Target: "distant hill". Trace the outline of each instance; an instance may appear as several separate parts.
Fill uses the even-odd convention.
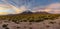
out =
[[[32,14],[34,12],[29,11],[25,11],[20,14]]]
[[[8,14],[12,16],[15,15],[20,15],[27,14],[25,15],[30,14],[50,14],[52,13],[44,12],[33,12],[29,11],[25,11],[19,14]]]
[[[49,14],[51,13],[45,12],[36,12],[26,11],[21,13],[22,14]]]
[[[49,14],[51,13],[45,12],[35,12],[35,14]]]

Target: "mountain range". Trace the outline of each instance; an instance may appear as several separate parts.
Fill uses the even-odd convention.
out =
[[[20,14],[51,14],[47,12],[42,11],[44,12],[40,11],[42,12],[33,12],[29,11],[25,11]]]
[[[44,12],[40,11],[42,12],[33,12],[29,11],[25,11],[19,14],[8,14],[12,16],[13,15],[19,15],[22,14],[20,15],[26,14],[24,15],[29,14],[52,14],[50,13],[42,11]]]

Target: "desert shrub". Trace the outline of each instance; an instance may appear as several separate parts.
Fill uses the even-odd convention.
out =
[[[5,29],[9,29],[7,26]]]
[[[22,22],[27,22],[27,20],[22,20]]]
[[[33,17],[29,17],[27,20],[30,22],[34,22],[34,18]]]
[[[19,27],[17,27],[17,29],[21,28]]]
[[[32,22],[29,22],[29,25],[32,25]]]
[[[3,24],[2,27],[5,28],[7,27],[7,24]]]
[[[17,24],[19,24],[19,22],[16,18],[16,20],[13,20],[11,21]]]
[[[57,23],[52,21],[49,23],[52,24]]]
[[[39,20],[35,20],[35,22],[41,22],[45,20],[42,19],[37,19]]]
[[[51,26],[48,25],[45,27],[49,28]]]
[[[24,28],[27,28],[25,25]]]
[[[60,14],[20,14],[18,15],[12,15],[0,16],[0,20],[6,20],[15,22],[19,21],[18,22],[20,21],[21,22],[28,22],[26,21],[31,22],[40,22],[46,20],[54,20],[59,17],[60,17]]]
[[[29,29],[32,29],[32,27],[29,27]]]

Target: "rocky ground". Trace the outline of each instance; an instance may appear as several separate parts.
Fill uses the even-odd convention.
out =
[[[53,20],[46,20],[42,22],[21,22],[18,24],[15,23],[11,21],[4,20],[0,20],[0,29],[60,29],[60,19],[57,19]]]

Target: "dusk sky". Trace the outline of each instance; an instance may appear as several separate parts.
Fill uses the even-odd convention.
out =
[[[7,14],[18,14],[23,12],[29,10],[33,12],[41,11],[45,11],[51,13],[59,13],[60,11],[60,0],[0,0],[0,15]]]

